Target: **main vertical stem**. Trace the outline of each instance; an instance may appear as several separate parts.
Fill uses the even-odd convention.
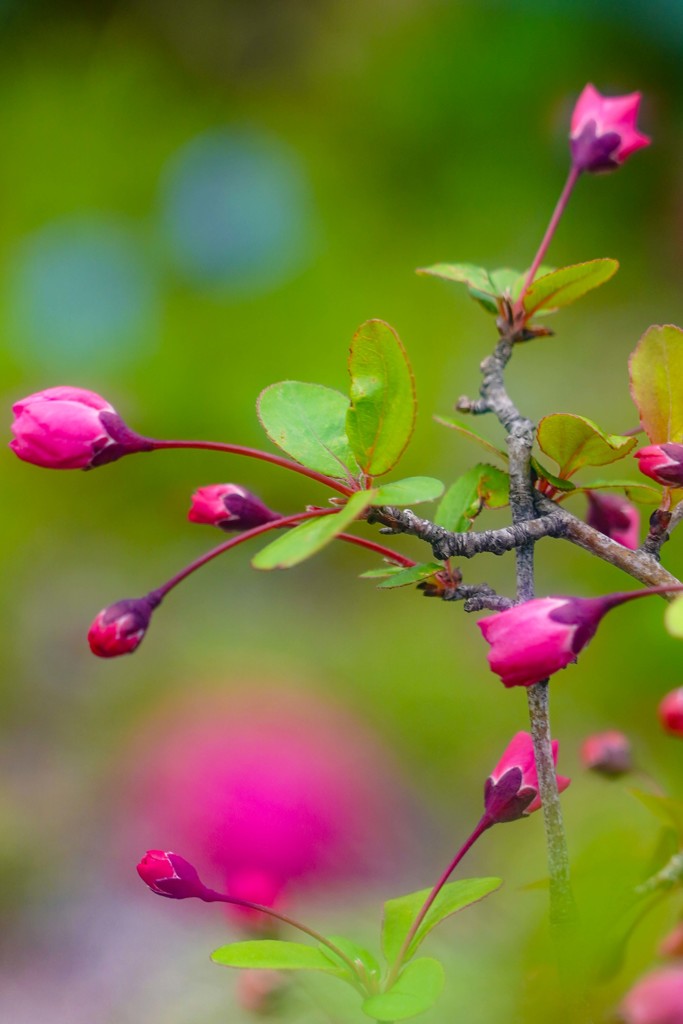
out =
[[[569,859],[553,756],[549,716],[548,680],[527,688],[528,706],[545,830],[550,884],[550,917],[552,925],[562,925],[575,917],[569,870]],[[510,499],[513,522],[523,522],[535,516],[530,465],[531,448],[533,441],[533,425],[520,416],[507,437],[510,456]],[[517,598],[521,602],[534,598],[534,543],[529,542],[516,550]]]

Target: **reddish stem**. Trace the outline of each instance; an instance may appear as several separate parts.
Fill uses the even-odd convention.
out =
[[[532,283],[540,265],[546,253],[576,183],[581,172],[572,165],[564,187],[556,205],[547,228],[532,264],[529,270],[520,294],[515,303],[515,310],[522,311],[524,298]]]
[[[411,559],[391,549],[365,538],[345,533],[339,533],[336,538],[362,547],[372,551],[397,564],[407,568],[417,565],[418,563]]]
[[[206,553],[191,563],[161,586],[147,595],[147,599],[159,603],[168,593],[172,589],[194,572],[215,558],[234,547],[271,530],[296,524],[303,521],[328,515],[338,514],[339,508],[317,509],[279,518],[245,531]]]
[[[165,440],[150,439],[146,438],[155,450],[170,449],[182,449],[186,448],[217,451],[250,457],[274,464],[298,473],[315,480],[346,496],[350,496],[359,488],[346,485],[335,479],[280,456],[249,447],[218,442],[203,441]]]
[[[485,813],[482,817],[472,833],[459,850],[451,862],[442,874],[432,889],[412,925],[402,945],[398,955],[392,967],[386,986],[387,991],[395,979],[409,950],[411,944],[430,909],[450,876],[465,855],[476,841],[494,822]]]
[[[206,888],[200,898],[205,902],[220,902],[260,912],[269,916],[274,919],[294,928],[306,934],[317,942],[325,946],[333,952],[349,967],[353,975],[361,980],[357,965],[332,942],[310,927],[269,907],[237,897],[231,897]]]

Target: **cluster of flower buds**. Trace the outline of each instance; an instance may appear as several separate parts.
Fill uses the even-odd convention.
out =
[[[683,444],[670,442],[665,444],[647,446],[634,453],[638,461],[640,471],[658,483],[668,487],[683,487]]]
[[[48,389],[28,396],[13,405],[15,418],[11,428],[15,438],[9,445],[20,459],[44,468],[61,469],[89,469],[112,462],[128,454],[152,450],[154,443],[130,430],[110,404],[96,393],[76,387],[63,386]]]

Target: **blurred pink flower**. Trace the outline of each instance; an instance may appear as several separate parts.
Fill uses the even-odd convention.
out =
[[[570,145],[574,167],[580,171],[596,172],[613,170],[625,161],[632,153],[650,144],[650,138],[637,130],[636,123],[641,96],[638,92],[620,96],[608,97],[598,92],[593,85],[587,84],[583,90],[574,108],[571,120]]]
[[[638,981],[625,998],[620,1008],[625,1024],[683,1024],[683,968],[671,967],[653,971]]]
[[[602,493],[598,491],[587,491],[588,507],[587,523],[615,541],[632,550],[636,550],[639,545],[640,514],[637,508],[623,496],[619,495]]]
[[[344,710],[283,680],[279,686],[250,686],[248,696],[227,697],[207,691],[171,701],[138,729],[135,743],[126,756],[130,768],[127,785],[127,832],[134,831],[130,843],[180,849],[194,863],[201,863],[208,876],[212,867],[228,894],[271,906],[279,902],[287,890],[375,875],[391,850],[398,814],[397,786],[386,757],[359,723]]]

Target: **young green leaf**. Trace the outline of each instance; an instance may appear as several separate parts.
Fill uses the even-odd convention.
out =
[[[471,429],[470,427],[451,417],[435,415],[434,420],[439,423],[454,430],[469,440],[473,441],[478,444],[492,454],[500,458],[507,463],[508,459],[507,453],[496,447],[490,442]]]
[[[434,522],[438,525],[455,532],[462,532],[468,530],[483,507],[494,508],[504,507],[509,502],[509,478],[507,473],[493,466],[486,464],[478,464],[461,476],[447,491],[437,509]]]
[[[369,997],[363,1004],[363,1011],[374,1020],[391,1022],[404,1020],[426,1012],[436,1003],[442,991],[444,983],[444,971],[440,962],[431,958],[420,958],[410,964],[405,968],[389,991]]]
[[[587,418],[573,414],[552,414],[543,418],[538,425],[537,440],[544,453],[556,461],[560,467],[559,477],[567,479],[583,466],[601,466],[617,461],[630,453],[637,444],[637,438],[604,433],[597,425]]]
[[[375,494],[372,490],[355,492],[345,506],[341,507],[338,513],[325,515],[302,523],[280,536],[256,554],[251,563],[254,568],[264,570],[291,568],[315,554],[329,543],[351,523],[358,518],[372,502]]]
[[[396,506],[409,505],[435,500],[443,494],[444,484],[435,478],[425,477],[411,477],[374,488],[375,494],[373,505],[392,505]]]
[[[548,481],[554,487],[564,492],[572,492],[577,489],[575,485],[569,481],[561,478],[552,473],[535,458],[532,456],[529,463],[539,479]]]
[[[492,877],[459,880],[445,885],[427,914],[411,944],[408,955],[412,955],[423,940],[438,923],[467,906],[479,901],[500,887],[502,883],[501,879]],[[393,965],[400,951],[412,924],[430,893],[431,889],[425,889],[408,895],[387,901],[384,906],[384,916],[382,936],[382,947],[388,962]]]
[[[345,425],[350,401],[342,393],[321,385],[291,381],[284,381],[271,385],[261,392],[257,404],[258,416],[270,440],[295,460],[308,468],[332,477],[341,478],[357,475],[359,470],[347,439]]]
[[[367,571],[359,575],[359,578],[364,579],[382,578],[398,574],[404,572],[404,566],[387,564],[385,566]]]
[[[397,573],[393,574],[387,579],[379,585],[378,589],[388,589],[405,586],[417,583],[432,576],[437,572],[442,571],[444,567],[442,563],[434,562],[429,562],[402,569]]]
[[[371,476],[381,476],[391,470],[401,457],[412,436],[416,414],[416,403],[413,374],[404,348],[396,332],[382,320],[370,320],[362,325],[354,336],[349,354],[350,392],[351,405],[346,415],[346,431],[351,448],[362,471]]]
[[[487,269],[468,263],[449,264],[445,263],[438,263],[429,267],[418,268],[416,274],[433,276],[453,282],[465,284],[471,288],[493,297],[498,294]]]
[[[246,968],[280,970],[311,970],[322,971],[338,977],[348,977],[349,970],[336,965],[316,947],[290,941],[270,940],[264,939],[232,943],[216,949],[211,955],[211,959],[217,964],[235,968]]]
[[[523,304],[525,312],[530,316],[539,313],[547,313],[569,305],[588,292],[609,280],[619,268],[619,262],[613,259],[597,259],[591,261],[561,268],[536,278],[524,297]]]
[[[630,358],[629,363],[632,396],[639,413],[640,421],[652,444],[659,444],[671,441],[679,443],[683,440],[683,331],[674,325],[652,326],[642,337]]]

